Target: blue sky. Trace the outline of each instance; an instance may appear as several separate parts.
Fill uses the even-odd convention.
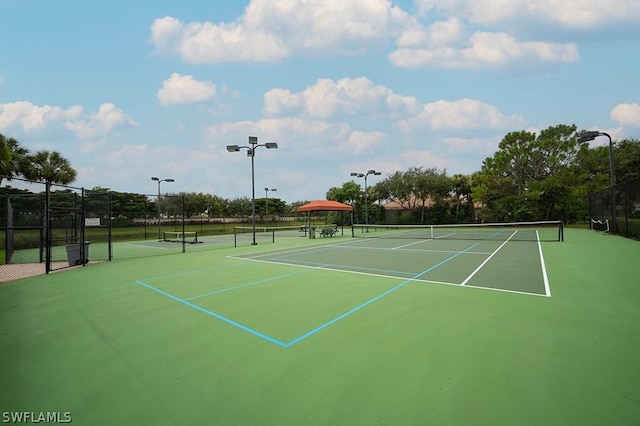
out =
[[[278,150],[257,149],[255,160],[256,196],[264,196],[264,187],[277,188],[277,196],[289,202],[325,198],[326,191],[351,179],[350,172],[380,171],[385,175],[414,166],[445,168],[448,174],[477,172],[507,132],[523,130],[538,131],[555,124],[576,124],[579,129],[607,131],[615,139],[640,137],[640,2],[634,0],[419,0],[412,1],[352,0],[152,1],[112,0],[108,2],[0,0],[0,133],[15,138],[30,151],[58,150],[78,172],[75,186],[104,187],[119,191],[154,194],[158,187],[149,177],[173,178],[176,182],[163,184],[163,192],[204,192],[228,198],[251,196],[251,163],[244,153],[227,153],[227,144],[248,145],[248,136],[257,136],[260,143],[277,141]]]

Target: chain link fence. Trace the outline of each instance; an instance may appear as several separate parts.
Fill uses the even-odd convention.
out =
[[[589,195],[589,214],[593,224],[602,224],[594,228],[601,230],[606,230],[610,232],[622,235],[629,238],[640,239],[640,178],[635,178],[614,186],[614,203],[612,208],[610,188]]]
[[[83,266],[87,263],[109,261],[116,259],[151,256],[232,247],[236,244],[251,244],[251,238],[246,235],[234,236],[234,227],[252,224],[252,217],[248,214],[231,217],[206,217],[199,215],[187,217],[184,195],[152,195],[125,193],[97,189],[91,190],[67,186],[41,183],[29,183],[36,188],[33,192],[9,187],[0,188],[0,283],[20,278],[52,272],[62,269]],[[295,225],[302,221],[303,217],[273,217],[259,226],[272,227]]]

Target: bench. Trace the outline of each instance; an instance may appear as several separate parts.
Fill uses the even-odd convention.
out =
[[[330,228],[325,228],[320,231],[320,236],[323,237],[333,237],[337,232],[337,225],[336,227]]]

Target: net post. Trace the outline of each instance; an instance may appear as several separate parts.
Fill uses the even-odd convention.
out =
[[[182,253],[186,253],[186,237],[185,233],[186,229],[185,218],[185,211],[184,207],[185,201],[185,195],[183,194],[181,198],[182,221]]]
[[[562,242],[564,242],[564,225],[562,221],[561,220],[559,227],[559,240]]]

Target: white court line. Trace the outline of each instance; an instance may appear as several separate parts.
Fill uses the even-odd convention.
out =
[[[411,249],[392,247],[393,248],[380,247],[354,246],[331,245],[331,247],[337,248],[356,249],[360,250],[381,251],[403,251],[417,253],[458,253],[458,250],[449,250],[427,249]],[[464,254],[487,255],[491,253],[485,252],[469,251]]]
[[[538,232],[536,229],[536,234],[538,242],[539,255],[540,257],[543,276],[544,283],[545,287],[545,292],[548,297],[551,297],[551,295],[549,283],[547,274],[546,267],[542,250],[541,243]]]
[[[170,250],[174,248],[180,248],[178,247],[161,247],[153,245],[140,243],[134,243],[126,242],[123,244],[131,246],[148,248],[152,249],[165,250]]]
[[[391,250],[398,250],[407,247],[425,242],[431,241],[433,240],[422,240],[418,241],[402,245],[391,248]]]
[[[270,250],[251,255],[247,254],[229,255],[225,257],[229,258],[252,259],[268,256],[309,251],[329,247],[339,246],[339,244],[349,244],[347,243],[327,243],[317,245],[287,250],[278,249]]]
[[[440,281],[418,278],[411,278],[375,273],[350,270],[346,269],[330,268],[322,266],[300,265],[302,264],[291,263],[282,261],[264,260],[252,258],[238,258],[238,259],[252,262],[283,265],[315,270],[342,273],[352,274],[389,279],[394,280],[408,281],[420,283],[432,284],[455,287],[461,287],[462,285],[457,283]],[[466,285],[464,288],[493,291],[498,292],[516,294],[530,296],[545,297],[545,295],[514,290],[486,287],[482,287],[470,285]]]
[[[461,286],[465,286],[468,281],[491,259],[514,235],[519,231],[515,230],[506,241],[505,241],[479,266],[461,283]]]

